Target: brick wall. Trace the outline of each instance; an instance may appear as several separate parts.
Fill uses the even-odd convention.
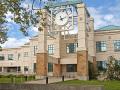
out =
[[[37,57],[36,68],[36,74],[39,76],[46,76],[47,74],[47,53],[37,53]]]
[[[89,79],[88,70],[88,52],[86,51],[81,51],[77,52],[77,71],[78,79],[83,80],[88,80]]]

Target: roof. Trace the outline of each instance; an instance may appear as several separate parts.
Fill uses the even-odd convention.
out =
[[[120,26],[110,25],[106,26],[105,26],[94,31],[105,31],[116,30],[120,30]]]
[[[59,3],[54,1],[52,2],[48,2],[46,5],[47,7],[52,8],[62,6],[69,5],[73,5],[81,3],[83,3],[82,0],[72,0],[64,2],[59,2]]]

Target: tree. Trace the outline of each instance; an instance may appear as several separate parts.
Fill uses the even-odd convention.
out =
[[[120,62],[117,60],[112,56],[110,56],[108,60],[107,67],[107,72],[106,70],[107,78],[107,79],[112,80],[120,80]]]
[[[41,8],[43,7],[40,7],[44,4],[45,4],[46,0],[45,3],[44,0],[30,0],[30,1],[32,5],[27,7],[28,8],[23,7],[22,4],[23,4],[25,0],[0,0],[0,43],[4,43],[7,39],[7,31],[10,29],[6,28],[5,27],[6,22],[7,24],[6,15],[9,11],[10,12],[14,14],[14,18],[11,18],[13,21],[20,25],[20,31],[23,32],[24,35],[28,35],[27,30],[30,26],[32,26],[36,27],[36,26],[40,19],[44,20],[43,21],[46,19],[44,18],[43,17],[43,16],[41,12]],[[38,3],[43,4],[41,5],[40,5],[39,9],[35,10],[33,8],[34,5],[33,5],[35,1],[38,1]],[[45,26],[44,22],[42,22],[41,21],[41,25]],[[42,30],[42,28],[40,27],[37,28],[40,30]],[[50,1],[56,1],[54,0],[47,0]]]

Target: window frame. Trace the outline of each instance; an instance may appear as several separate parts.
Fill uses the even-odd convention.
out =
[[[0,54],[0,61],[4,61],[5,59],[5,58],[4,54]]]
[[[107,52],[107,42],[105,41],[96,41],[96,52],[98,53],[103,52]]]
[[[107,67],[107,63],[105,59],[104,61],[97,61],[97,67],[98,71],[106,71]]]
[[[53,55],[55,50],[54,44],[50,44],[49,46],[48,44],[48,53],[49,55]]]
[[[78,44],[79,43],[68,43],[66,45],[66,53],[69,54],[73,54],[77,52]],[[74,49],[73,52],[69,52],[73,50],[69,50],[70,49],[69,45],[71,44],[72,45],[73,44],[74,46],[74,48],[72,49]]]
[[[66,64],[66,72],[77,72],[77,64]]]
[[[28,57],[29,56],[29,52],[24,52],[24,57]]]
[[[114,52],[120,52],[120,40],[115,40],[113,41],[114,47]],[[115,46],[115,44],[116,44],[116,45]]]
[[[48,63],[48,72],[53,72],[53,63]]]
[[[12,54],[8,54],[8,60],[14,60],[14,55]]]
[[[24,72],[28,72],[29,70],[29,66],[24,66]]]

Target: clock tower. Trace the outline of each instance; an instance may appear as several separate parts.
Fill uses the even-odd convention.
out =
[[[91,52],[88,49],[88,32],[90,32],[89,25],[89,20],[90,16],[85,6],[81,0],[73,0],[65,2],[57,3],[59,2],[50,3],[46,4],[46,20],[47,18],[46,22],[47,26],[45,27],[45,31],[41,31],[43,32],[40,36],[40,40],[44,39],[43,40],[40,44],[43,43],[44,46],[40,46],[41,48],[41,50],[39,50],[44,52],[39,53],[37,62],[38,70],[38,74],[41,75],[48,75],[47,68],[48,70],[47,64],[49,63],[53,63],[50,65],[53,65],[53,71],[51,75],[55,76],[58,75],[63,75],[62,69],[63,69],[62,65],[67,67],[67,66],[71,65],[71,67],[74,67],[76,73],[75,77],[81,80],[87,80],[89,79],[88,62],[89,56]],[[48,36],[52,39],[50,40],[54,40],[53,44],[54,42],[55,51],[54,55],[49,55],[46,49],[47,45],[48,45],[47,42],[48,37],[46,36]],[[69,49],[71,49],[74,54],[69,54],[69,56],[67,52],[65,52],[66,48]],[[73,33],[75,34],[73,35],[64,33],[66,32],[71,33],[71,31],[75,32],[75,31],[77,27],[77,33]],[[54,58],[59,61],[55,62],[55,60],[51,61],[49,61],[49,56],[52,57],[53,60]],[[67,56],[62,58],[61,53],[64,57],[63,53]],[[63,36],[68,38],[69,39],[64,38],[63,40]],[[92,43],[92,45],[94,44],[93,42],[90,42],[90,44]],[[62,47],[65,48],[65,50],[63,50]],[[64,44],[64,47],[61,45]],[[74,37],[71,36],[75,36],[75,39]],[[73,37],[72,38],[69,38],[69,37]],[[69,41],[74,40],[71,42]],[[76,48],[76,50],[73,49]],[[70,59],[72,61],[69,61]],[[72,58],[75,57],[74,59]],[[42,69],[41,71],[39,70]],[[70,45],[68,45],[69,43]],[[69,46],[71,45],[71,47]],[[62,64],[61,62],[62,60]],[[41,72],[42,70],[42,74]],[[69,73],[68,71],[67,73]],[[69,60],[68,59],[69,57]],[[41,63],[42,62],[44,63]]]

